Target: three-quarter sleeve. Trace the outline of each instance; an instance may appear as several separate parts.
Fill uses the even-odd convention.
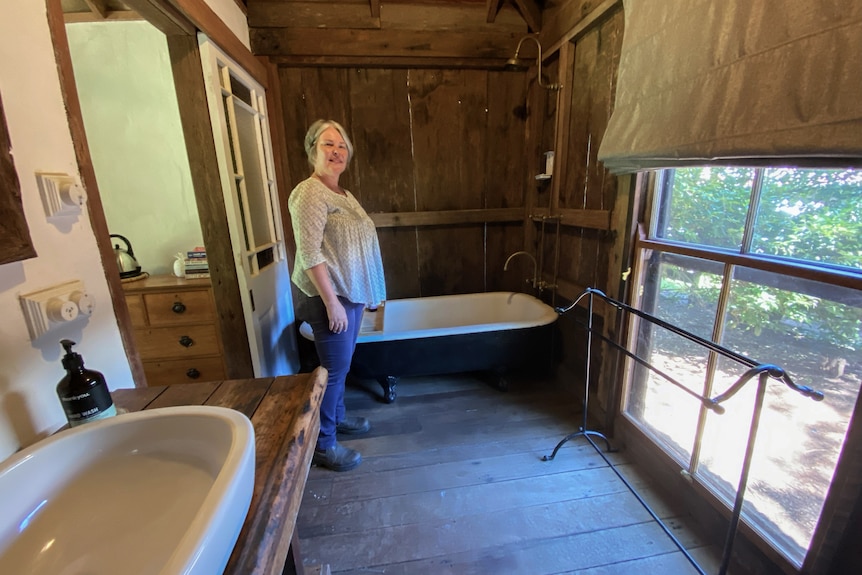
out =
[[[323,197],[311,187],[299,185],[290,196],[288,203],[297,250],[295,265],[303,273],[307,270],[326,261],[322,248],[324,232],[327,219],[328,207]]]

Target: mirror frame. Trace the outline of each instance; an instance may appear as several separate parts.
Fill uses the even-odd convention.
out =
[[[30,234],[29,228],[25,217],[20,185],[11,150],[11,141],[8,130],[1,95],[0,98],[0,222],[0,265],[29,259],[37,256]]]

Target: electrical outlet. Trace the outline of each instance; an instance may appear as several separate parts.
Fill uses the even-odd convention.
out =
[[[64,283],[25,294],[19,296],[31,339],[36,340],[57,325],[74,320],[80,316],[89,316],[93,313],[95,306],[94,298],[86,292],[83,282],[79,280],[73,280]]]

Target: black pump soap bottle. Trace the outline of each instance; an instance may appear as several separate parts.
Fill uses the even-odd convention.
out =
[[[68,374],[58,383],[56,389],[70,426],[74,427],[78,425],[116,415],[116,408],[112,400],[107,384],[103,375],[97,371],[85,369],[83,359],[81,355],[72,351],[73,341],[64,339],[60,342],[67,354],[62,358],[62,363]]]

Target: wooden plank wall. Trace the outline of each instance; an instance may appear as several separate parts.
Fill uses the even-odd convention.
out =
[[[560,73],[550,60],[547,74],[564,82],[555,116],[562,133],[555,133],[555,180],[546,201],[541,191],[535,205],[549,208],[547,215],[557,215],[562,221],[557,239],[555,219],[544,222],[545,240],[541,241],[541,223],[535,223],[546,282],[556,284],[556,305],[566,304],[575,298],[587,287],[594,287],[620,300],[619,260],[615,256],[626,235],[625,229],[614,229],[610,223],[627,210],[627,194],[618,202],[617,178],[609,174],[597,159],[598,149],[613,108],[618,63],[622,41],[624,18],[621,3],[612,6],[574,37],[560,47],[560,62],[568,60],[569,66]],[[581,310],[562,317],[560,323],[563,372],[572,374],[572,385],[579,388],[583,385],[586,340],[583,326],[588,317]],[[611,402],[620,383],[613,370],[606,370],[601,357],[613,357],[598,340],[594,340],[592,381],[598,402],[592,403],[610,419],[616,408]],[[595,327],[609,337],[616,338],[614,310],[599,303],[596,308]]]
[[[389,299],[521,288],[524,277],[523,270],[501,271],[507,255],[523,247],[523,218],[529,175],[526,169],[526,84],[523,74],[469,69],[430,69],[315,67],[279,67],[279,76],[289,169],[295,181],[288,188],[310,173],[302,143],[307,126],[317,118],[331,118],[343,124],[352,137],[357,152],[342,181],[378,223]],[[411,223],[410,216],[421,217],[422,225]]]
[[[443,66],[430,59],[423,65],[405,65],[395,56],[378,63],[366,46],[345,65],[308,57],[306,61],[278,47],[267,48],[277,55],[286,147],[292,181],[282,186],[287,191],[310,172],[301,143],[307,126],[317,118],[332,118],[344,124],[353,138],[357,153],[341,182],[354,193],[378,225],[389,299],[499,290],[532,291],[525,282],[535,276],[532,262],[526,257],[515,258],[504,273],[503,265],[509,255],[522,249],[537,257],[540,279],[557,288],[535,293],[554,305],[567,304],[590,285],[620,299],[620,248],[628,232],[617,228],[628,207],[628,193],[617,203],[617,179],[607,174],[596,155],[612,109],[624,20],[621,2],[583,0],[549,8],[545,15],[551,31],[558,29],[558,37],[542,37],[543,45],[554,47],[543,59],[544,82],[563,82],[563,90],[551,91],[538,87],[535,67],[525,74],[460,65],[457,58]],[[561,319],[563,369],[573,374],[583,373],[585,340],[572,315]],[[598,408],[612,414],[618,380],[608,371],[597,382]],[[597,309],[606,336],[617,336],[613,309]],[[539,181],[534,177],[545,170],[544,151],[555,151],[554,178]],[[276,29],[260,28],[254,33],[264,48],[263,36],[278,33]],[[595,346],[595,365],[600,366],[602,346]]]

